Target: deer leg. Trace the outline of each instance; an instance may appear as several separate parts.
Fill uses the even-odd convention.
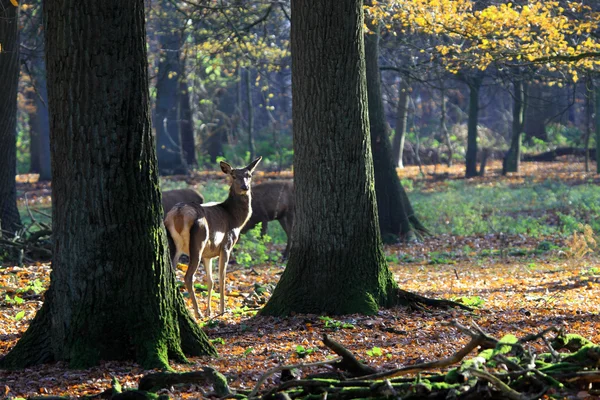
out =
[[[212,294],[214,282],[212,271],[212,258],[203,258],[202,261],[204,265],[206,273],[205,278],[208,293],[207,304],[207,314],[209,318],[212,314],[211,309],[211,304]]]
[[[194,279],[194,275],[198,268],[200,263],[200,259],[207,241],[206,240],[202,241],[197,238],[192,238],[190,245],[190,260],[189,265],[184,278],[184,282],[187,290],[192,300],[193,305],[196,318],[199,319],[203,316],[199,309],[197,301],[195,294],[194,284],[193,283]]]
[[[268,222],[267,220],[263,220],[261,224],[261,237],[263,237],[267,234],[268,228]]]
[[[220,301],[220,312],[222,315],[225,311],[225,280],[227,267],[229,260],[231,249],[227,250],[222,250],[219,257],[219,279]]]
[[[289,213],[279,220],[281,226],[285,233],[286,233],[287,239],[286,247],[282,256],[286,260],[289,255],[289,251],[291,247],[292,242],[291,238],[293,223],[293,215]]]

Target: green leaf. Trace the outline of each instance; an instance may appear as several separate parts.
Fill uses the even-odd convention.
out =
[[[21,311],[15,315],[14,319],[17,321],[22,320],[25,315],[25,311]]]

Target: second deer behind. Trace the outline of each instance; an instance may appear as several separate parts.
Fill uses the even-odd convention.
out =
[[[198,307],[193,284],[194,275],[201,261],[205,265],[208,294],[208,301],[207,314],[211,315],[211,299],[213,286],[212,263],[213,258],[219,257],[220,312],[224,313],[225,305],[224,298],[226,269],[232,249],[237,242],[242,228],[251,216],[251,182],[252,174],[261,159],[261,156],[242,169],[233,169],[227,162],[221,162],[220,166],[223,172],[229,176],[230,188],[228,197],[224,202],[201,204],[196,202],[188,203],[178,203],[168,212],[165,218],[165,224],[168,234],[170,252],[174,268],[181,254],[188,254],[190,258],[189,266],[184,278],[185,286],[192,300],[196,317],[201,319],[202,315]]]

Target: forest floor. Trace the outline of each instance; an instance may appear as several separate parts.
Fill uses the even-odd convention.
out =
[[[324,332],[348,348],[361,360],[378,369],[389,369],[449,357],[470,340],[447,322],[456,321],[468,326],[473,322],[495,338],[511,333],[519,337],[551,327],[563,328],[566,333],[576,333],[596,343],[600,343],[600,251],[582,235],[542,235],[506,234],[492,231],[468,235],[441,234],[426,238],[421,243],[385,245],[389,265],[400,287],[433,298],[452,299],[473,306],[475,311],[449,310],[410,310],[402,307],[381,311],[374,316],[351,315],[340,317],[321,315],[295,315],[286,319],[255,316],[283,272],[284,264],[279,259],[247,268],[235,263],[229,267],[227,277],[227,313],[203,322],[205,331],[220,353],[218,358],[191,357],[191,364],[172,364],[176,371],[192,371],[208,365],[225,374],[232,389],[252,389],[263,372],[276,366],[325,360],[333,354],[321,343]],[[69,370],[64,362],[39,366],[20,371],[0,371],[0,399],[45,395],[81,396],[98,393],[110,387],[111,378],[116,377],[124,387],[136,387],[140,377],[150,372],[131,362],[105,362],[97,367],[85,370]],[[0,267],[0,357],[11,349],[25,330],[43,301],[43,293],[49,282],[50,265],[43,263],[30,263],[23,267],[9,266]],[[554,178],[568,185],[599,185],[598,175],[582,173],[582,164],[567,161],[547,164],[524,164],[522,172],[506,178],[499,178],[497,162],[488,167],[488,176],[471,180],[468,185],[535,184]],[[411,179],[419,191],[444,191],[452,180],[460,180],[465,166],[438,167],[433,175],[433,167],[428,166],[423,177],[415,166],[399,171],[403,179]],[[173,398],[200,398],[211,388],[183,385],[163,391]],[[21,190],[43,191],[48,190],[22,176]],[[591,399],[600,397],[584,390],[571,393],[568,398]],[[277,254],[285,246],[268,244],[267,252]],[[271,386],[278,383],[279,375],[273,375],[264,385]],[[29,197],[43,203],[44,194],[40,192]],[[201,174],[186,183],[191,184],[207,179]],[[217,309],[218,297],[213,297],[213,309]],[[206,296],[202,293],[201,307],[205,307]],[[184,265],[178,275],[182,281]]]

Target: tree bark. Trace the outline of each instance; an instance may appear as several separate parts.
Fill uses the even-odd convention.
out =
[[[184,160],[181,142],[180,122],[178,94],[179,88],[179,78],[181,74],[180,49],[182,40],[179,31],[172,25],[174,7],[169,0],[161,0],[159,4],[163,15],[160,20],[159,26],[160,60],[158,68],[158,76],[156,86],[156,106],[154,118],[154,125],[156,132],[158,163],[160,175],[186,174],[188,170]]]
[[[135,359],[147,368],[168,366],[168,357],[184,360],[183,352],[194,355],[216,354],[207,338],[191,318],[176,287],[175,275],[170,265],[162,216],[154,143],[150,128],[148,83],[144,19],[144,4],[142,0],[97,2],[93,0],[47,0],[44,5],[49,106],[51,118],[53,248],[51,282],[44,304],[17,345],[0,363],[0,368],[20,368],[37,363],[64,360],[72,367],[83,368],[97,364],[99,360]]]
[[[524,83],[517,77],[513,83],[513,88],[514,92],[513,96],[513,116],[512,127],[511,146],[505,157],[503,165],[503,175],[509,172],[518,172],[519,170],[522,150],[521,150],[523,127],[525,108],[525,90]]]
[[[19,73],[19,49],[20,45],[18,25],[19,8],[13,6],[10,0],[0,0],[0,43],[2,47],[0,51],[0,83],[2,87],[0,94],[0,142],[0,237],[3,230],[11,238],[21,225],[21,222],[16,202],[16,132],[17,96]]]
[[[271,298],[261,313],[265,315],[287,315],[293,312],[342,314],[353,313],[374,314],[380,306],[389,304],[391,290],[397,287],[385,262],[379,230],[370,141],[365,73],[362,0],[357,0],[308,2],[304,0],[292,0],[291,48],[292,60],[295,174],[296,216],[289,262]]]
[[[376,194],[379,217],[379,223],[382,237],[385,242],[397,242],[399,237],[411,240],[415,238],[414,227],[418,233],[425,233],[425,229],[417,219],[396,171],[396,163],[394,162],[389,138],[388,126],[386,121],[381,90],[381,78],[378,63],[379,31],[377,27],[372,26],[374,33],[365,35],[366,82],[367,80],[369,119],[374,168]]]
[[[409,85],[406,77],[402,77],[399,87],[398,96],[397,114],[395,134],[393,139],[392,152],[395,158],[393,163],[400,168],[404,168],[403,161],[403,156],[406,132],[408,116],[409,96]],[[367,42],[364,46],[368,47]],[[367,63],[369,62],[367,57]]]
[[[468,81],[469,91],[469,101],[468,126],[467,151],[466,152],[466,178],[474,177],[478,175],[477,168],[478,134],[477,130],[479,107],[479,92],[482,80],[481,77],[476,77]]]

